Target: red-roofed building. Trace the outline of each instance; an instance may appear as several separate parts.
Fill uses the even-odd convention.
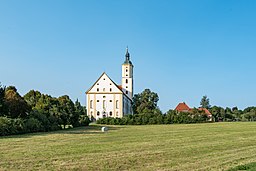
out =
[[[181,112],[191,112],[195,109],[189,107],[184,101],[183,103],[179,103],[175,109],[176,111]],[[209,119],[211,122],[212,115],[209,111],[208,109],[204,108],[200,108],[202,107],[198,108],[199,111],[203,111],[206,115],[207,113],[207,116],[211,119]]]

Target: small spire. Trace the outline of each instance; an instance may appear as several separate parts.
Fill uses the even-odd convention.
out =
[[[132,62],[130,60],[130,55],[128,49],[128,45],[126,48],[125,60],[124,64],[132,64]]]
[[[127,46],[126,51],[126,53],[125,57],[126,55],[126,60],[130,61],[129,60],[130,55],[128,51],[128,46]]]

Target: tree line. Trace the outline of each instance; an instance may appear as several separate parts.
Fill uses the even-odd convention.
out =
[[[63,129],[67,127],[76,127],[85,125],[89,125],[89,120],[86,114],[86,108],[80,104],[80,102],[76,99],[75,103],[66,95],[57,98],[46,94],[43,94],[38,91],[32,90],[30,91],[22,97],[14,86],[5,87],[0,84],[0,135],[23,134],[21,133],[38,132],[51,131]]]
[[[23,96],[20,95],[14,86],[5,87],[0,85],[0,135],[20,134],[24,133],[44,131],[51,131],[63,129],[67,127],[76,127],[89,125],[90,121],[86,114],[86,107],[81,105],[77,99],[75,103],[66,95],[57,98],[46,94],[43,94],[38,91],[32,90]],[[243,110],[238,109],[237,107],[229,108],[228,107],[224,108],[217,106],[211,106],[208,96],[203,96],[200,103],[200,107],[208,109],[212,113],[212,118],[209,118],[209,115],[205,114],[203,110],[193,109],[189,112],[179,112],[171,109],[165,113],[162,113],[157,104],[159,100],[159,97],[157,93],[153,92],[149,89],[146,89],[142,92],[134,95],[132,107],[133,111],[133,115],[128,115],[122,118],[105,118],[97,120],[97,124],[128,125],[164,124],[195,123],[217,122],[224,121],[256,121],[256,107],[249,107]]]
[[[212,115],[211,119],[203,110],[196,109],[198,108],[194,108],[189,112],[179,112],[171,109],[165,113],[162,113],[157,104],[159,100],[157,93],[153,92],[149,89],[146,89],[141,93],[134,95],[133,102],[133,115],[129,115],[122,118],[105,118],[97,120],[98,124],[123,125],[135,125],[158,124],[177,124],[182,123],[186,124],[193,123],[219,122],[226,121],[224,122],[241,121],[256,121],[256,107],[248,107],[243,110],[240,110],[236,107],[230,108],[228,107],[224,108],[217,106],[211,107],[209,98],[207,96],[203,96],[200,103],[200,107],[208,109]]]

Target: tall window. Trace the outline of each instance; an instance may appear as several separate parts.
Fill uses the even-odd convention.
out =
[[[111,112],[110,110],[109,115],[112,116],[112,111]]]
[[[119,102],[120,101],[116,100],[116,109],[119,109]]]
[[[93,100],[90,100],[90,107],[92,110],[93,106]]]
[[[97,88],[97,92],[99,92],[99,88]]]
[[[112,88],[110,88],[110,92],[112,92]]]
[[[100,114],[99,110],[98,112],[97,110],[97,116],[101,115]]]
[[[126,94],[128,94],[128,91],[126,91]]]
[[[106,106],[106,100],[103,100],[103,107],[105,110]]]
[[[128,79],[126,79],[126,83],[128,83]]]

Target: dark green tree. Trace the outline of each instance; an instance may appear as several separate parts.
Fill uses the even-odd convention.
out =
[[[5,107],[4,99],[5,97],[5,87],[3,87],[0,83],[0,116],[4,116],[6,108]]]
[[[153,92],[152,93],[150,89],[145,89],[142,93],[136,94],[133,99],[133,108],[134,114],[144,113],[153,112],[154,112],[154,110],[158,109],[157,104],[158,100],[159,102],[159,98],[157,94],[158,93]]]
[[[79,120],[80,116],[85,115],[84,110],[84,109],[78,100],[78,98],[75,102],[74,107],[75,107],[75,111],[71,113],[70,122],[73,126],[74,127],[76,127],[80,125]]]
[[[206,95],[202,97],[200,104],[202,108],[210,109],[211,106],[210,105],[209,99]]]
[[[60,106],[59,105],[60,109],[60,115],[59,115],[62,126],[63,124],[63,126],[65,130],[65,126],[69,124],[72,124],[70,120],[70,119],[74,112],[75,114],[75,108],[74,104],[70,98],[68,97],[70,96],[65,95],[58,98],[58,99]]]

